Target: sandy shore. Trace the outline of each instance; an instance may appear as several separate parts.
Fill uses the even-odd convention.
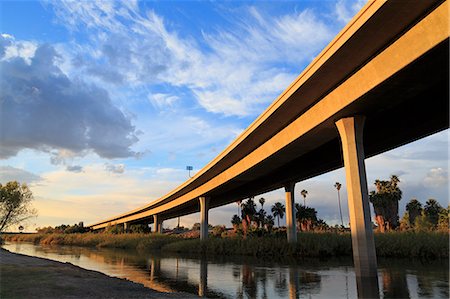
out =
[[[8,299],[11,298],[84,298],[88,299],[93,298],[192,298],[199,298],[190,294],[180,293],[163,293],[147,288],[142,285],[123,279],[116,278],[108,276],[99,272],[88,270],[75,266],[69,263],[63,263],[41,258],[12,253],[4,249],[0,248],[0,298]]]

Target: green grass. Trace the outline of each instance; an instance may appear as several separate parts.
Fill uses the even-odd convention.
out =
[[[262,257],[275,259],[280,256],[288,256],[296,258],[304,257],[352,256],[351,234],[347,233],[336,233],[326,232],[324,233],[298,233],[298,244],[292,245],[287,243],[285,237],[279,236],[251,237],[245,240],[238,238],[210,238],[203,242],[198,239],[185,239],[173,236],[142,234],[96,234],[92,233],[78,234],[51,234],[47,235],[33,234],[4,235],[3,238],[8,241],[31,242],[37,244],[62,245],[70,245],[92,247],[135,249],[151,251],[156,250],[185,254],[200,254],[229,256],[236,255]],[[377,256],[384,257],[431,258],[449,258],[449,234],[444,232],[392,232],[383,234],[375,233],[375,240]]]

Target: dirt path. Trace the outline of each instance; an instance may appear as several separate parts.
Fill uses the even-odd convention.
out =
[[[4,249],[0,248],[0,298],[8,299],[11,298],[43,298],[47,299],[54,298],[70,298],[77,299],[86,298],[86,299],[101,298],[199,298],[189,294],[179,293],[161,293],[147,288],[142,285],[123,279],[116,278],[108,276],[99,272],[88,270],[75,266],[69,263],[63,263],[45,259],[12,253]]]

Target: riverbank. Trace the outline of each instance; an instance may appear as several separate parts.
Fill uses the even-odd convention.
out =
[[[260,257],[276,259],[281,256],[294,258],[352,256],[351,235],[348,233],[336,233],[326,232],[324,233],[298,233],[298,244],[292,245],[287,243],[286,239],[281,236],[252,237],[245,240],[238,238],[216,238],[212,237],[203,242],[198,239],[186,239],[175,236],[144,234],[112,234],[96,233],[74,234],[28,234],[4,235],[3,238],[8,241],[29,242],[36,244],[83,246],[92,247],[117,248],[129,248],[148,251],[159,250],[165,252],[171,252],[183,254],[232,255],[239,255]],[[382,257],[411,258],[436,259],[449,257],[449,234],[444,232],[392,232],[383,234],[375,233],[375,240],[377,256]]]
[[[142,285],[127,280],[107,276],[99,272],[87,270],[73,265],[69,263],[63,263],[41,258],[12,253],[6,250],[0,248],[0,298],[44,298],[48,299],[53,298],[84,298],[88,299],[93,298],[198,298],[190,294],[180,293],[163,293],[147,288]]]

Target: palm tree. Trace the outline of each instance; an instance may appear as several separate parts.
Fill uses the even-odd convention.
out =
[[[313,208],[304,206],[300,204],[296,203],[295,204],[296,214],[296,218],[298,223],[299,229],[300,227],[302,231],[310,231],[312,227],[317,221],[317,211]]]
[[[261,204],[261,208],[262,210],[265,202],[265,198],[261,197],[259,200],[259,203]]]
[[[241,209],[242,200],[238,200],[239,201],[236,201],[237,206],[238,204],[238,214],[236,215],[240,215],[241,214],[240,207]]]
[[[408,212],[409,218],[409,223],[411,227],[414,227],[415,221],[415,219],[421,215],[423,209],[422,208],[422,204],[416,199],[414,198],[410,200],[410,201],[406,206],[406,211]]]
[[[244,237],[246,237],[247,232],[248,228],[251,224],[251,221],[253,221],[255,217],[256,211],[256,205],[254,202],[253,197],[252,197],[247,200],[247,201],[242,203],[241,206],[242,223],[244,232]]]
[[[344,227],[343,222],[342,212],[341,208],[340,195],[340,190],[342,185],[338,182],[336,182],[334,186],[337,190],[338,194],[338,200],[340,216],[341,222],[341,226]]]
[[[396,229],[399,224],[399,215],[398,217],[399,202],[402,196],[402,192],[398,185],[400,181],[397,175],[392,175],[389,181],[375,180],[376,190],[369,193],[369,199],[373,206],[375,214],[375,218],[380,232],[390,231],[392,229]]]
[[[305,202],[306,200],[306,196],[308,193],[308,191],[304,189],[301,191],[301,195],[303,196],[304,200],[304,206],[306,206]]]
[[[267,231],[271,232],[272,228],[274,224],[274,217],[272,215],[268,215],[264,220],[264,225],[267,230]]]
[[[258,221],[258,228],[259,226],[263,227],[264,225],[266,214],[266,212],[263,207],[265,202],[265,198],[261,197],[259,200],[260,205],[261,203],[261,208],[259,212],[258,212],[256,216]]]
[[[431,199],[427,200],[423,210],[424,210],[425,214],[428,219],[433,225],[433,227],[436,227],[438,223],[439,218],[439,214],[442,210],[443,209],[441,205],[434,199]]]
[[[238,215],[234,215],[232,218],[231,222],[233,226],[235,233],[238,230],[239,226],[241,223],[241,219]]]
[[[273,216],[277,218],[278,223],[278,227],[280,227],[280,222],[279,224],[280,218],[283,219],[285,212],[285,207],[282,203],[278,202],[276,202],[272,207],[271,209]]]

